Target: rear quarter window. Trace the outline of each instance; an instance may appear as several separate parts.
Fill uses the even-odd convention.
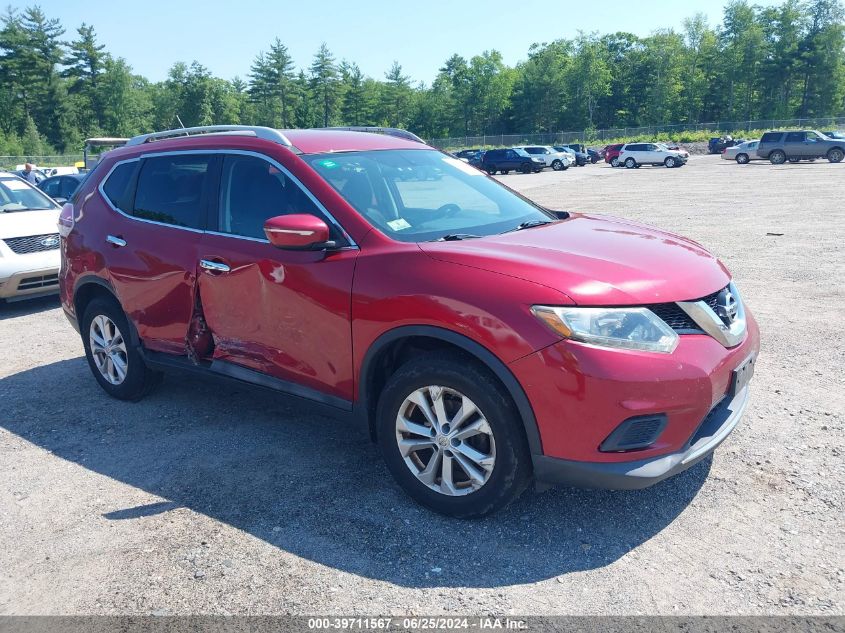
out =
[[[763,143],[777,142],[782,138],[782,133],[774,132],[767,132],[769,133],[764,133],[762,137],[760,142]]]
[[[139,161],[135,161],[127,162],[120,164],[111,171],[102,186],[103,192],[110,203],[116,208],[126,213],[130,213],[132,206],[132,195],[131,186],[134,180],[135,173],[139,165]]]

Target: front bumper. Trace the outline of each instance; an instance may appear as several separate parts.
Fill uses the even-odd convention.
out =
[[[535,456],[535,470],[538,480],[596,487],[633,488],[649,485],[684,469],[713,449],[729,434],[741,416],[747,396],[747,387],[733,396],[733,371],[759,352],[759,330],[752,314],[746,309],[746,335],[738,345],[729,349],[707,334],[684,334],[673,354],[663,354],[609,349],[563,340],[511,363],[510,367],[531,402],[543,449]],[[632,418],[665,416],[666,423],[646,447],[627,450],[601,450],[603,443],[622,424]]]
[[[0,239],[0,299],[14,299],[20,297],[45,295],[54,293],[58,291],[58,275],[60,264],[59,249],[23,254],[15,253]]]
[[[710,412],[684,449],[677,452],[652,458],[623,462],[584,462],[554,458],[540,455],[533,458],[534,473],[537,481],[546,484],[575,486],[584,488],[637,489],[648,487],[687,469],[708,456],[722,443],[733,430],[741,418],[748,402],[749,388],[745,387],[730,400],[721,402]]]

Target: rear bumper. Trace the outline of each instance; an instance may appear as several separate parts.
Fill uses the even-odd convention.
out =
[[[621,462],[587,462],[568,460],[539,455],[533,458],[535,478],[541,483],[589,488],[620,489],[638,489],[648,487],[687,469],[708,456],[723,442],[736,426],[744,413],[749,398],[749,388],[745,387],[729,401],[722,401],[709,413],[684,450],[670,454],[641,460]]]

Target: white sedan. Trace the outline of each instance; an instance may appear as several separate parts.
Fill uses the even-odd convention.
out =
[[[0,301],[49,294],[58,292],[58,276],[60,265],[60,242],[57,226],[60,208],[53,200],[21,178],[9,173],[0,173]]]
[[[722,159],[729,160],[734,160],[739,164],[746,164],[752,160],[762,160],[757,154],[757,148],[760,140],[753,140],[744,142],[734,146],[726,148],[721,155]]]

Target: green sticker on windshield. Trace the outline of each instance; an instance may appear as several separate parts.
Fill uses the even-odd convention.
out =
[[[334,161],[329,159],[325,159],[317,162],[322,167],[328,169],[333,169],[338,167],[338,164]]]

